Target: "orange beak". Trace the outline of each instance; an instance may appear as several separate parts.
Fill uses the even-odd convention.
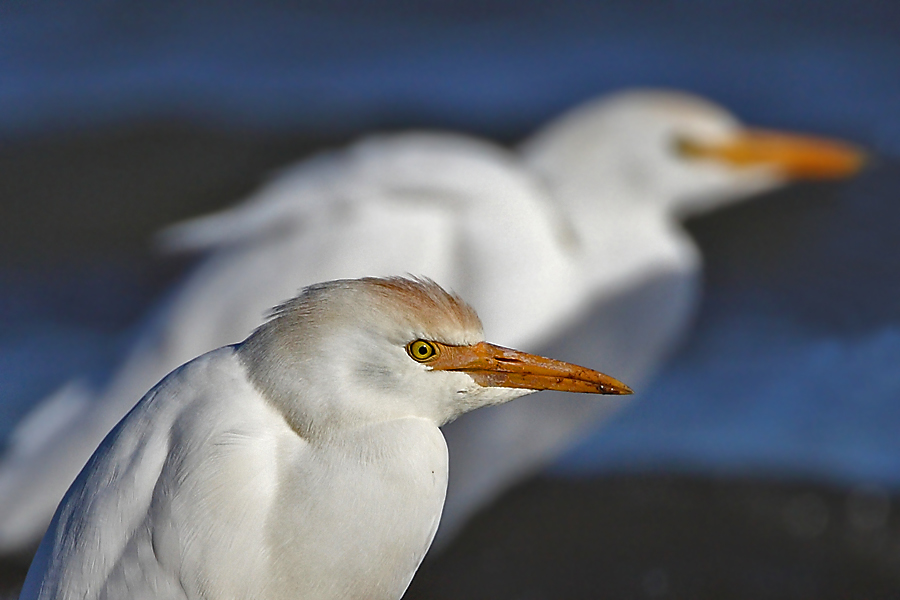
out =
[[[439,350],[435,359],[429,362],[428,366],[435,370],[458,371],[467,373],[480,385],[487,387],[498,387],[621,395],[634,393],[627,385],[602,373],[583,367],[482,342],[471,346],[453,346],[432,342]]]
[[[866,162],[866,154],[860,149],[847,143],[821,138],[750,129],[739,134],[734,138],[723,143],[711,144],[686,139],[679,141],[679,149],[685,156],[715,159],[738,167],[769,166],[791,179],[834,179],[848,177],[858,172]]]

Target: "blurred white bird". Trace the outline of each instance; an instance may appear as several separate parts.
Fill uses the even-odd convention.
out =
[[[576,250],[571,254],[576,278],[562,293],[575,296],[576,310],[560,310],[561,325],[545,328],[537,339],[513,340],[513,345],[571,360],[597,360],[636,386],[642,385],[676,344],[688,326],[699,299],[702,258],[696,245],[681,225],[683,219],[795,180],[849,177],[861,168],[865,154],[844,142],[746,128],[727,110],[697,96],[671,91],[643,90],[623,92],[586,103],[548,124],[520,147],[521,164],[541,179],[554,213],[565,220]],[[549,405],[527,397],[512,405],[488,409],[462,417],[444,430],[454,463],[442,525],[436,545],[444,543],[473,511],[522,477],[536,472],[621,406],[622,402],[591,403],[588,397],[558,398],[565,408],[551,411]],[[497,273],[506,280],[529,275],[527,264],[514,271]],[[542,291],[558,299],[560,289]],[[494,296],[493,302],[501,306],[504,296]],[[485,319],[488,332],[493,324]]]
[[[677,219],[797,178],[843,176],[857,170],[862,156],[853,148],[819,140],[749,132],[723,109],[697,97],[671,92],[644,91],[619,94],[575,110],[530,139],[518,154],[469,137],[431,132],[369,138],[342,152],[318,156],[286,172],[245,203],[230,210],[172,227],[163,236],[170,247],[205,251],[208,256],[161,308],[134,349],[103,390],[92,390],[76,382],[64,388],[17,428],[0,469],[0,552],[20,549],[37,542],[62,494],[105,434],[162,375],[198,354],[241,340],[257,325],[264,310],[316,280],[421,272],[477,304],[491,338],[507,345],[600,361],[638,384],[645,380],[684,330],[697,299],[700,255]],[[530,399],[463,417],[444,429],[454,464],[439,540],[448,538],[473,510],[518,478],[543,466],[618,404],[574,397],[549,413],[547,405]]]
[[[541,389],[611,394],[631,394],[629,387],[594,370],[486,344],[478,317],[470,307],[429,280],[367,278],[319,283],[277,308],[273,318],[240,344],[212,351],[177,369],[149,392],[102,443],[65,496],[30,568],[20,599],[183,598],[343,599],[348,598],[400,599],[436,534],[448,479],[447,447],[438,427],[473,409],[501,403]]]

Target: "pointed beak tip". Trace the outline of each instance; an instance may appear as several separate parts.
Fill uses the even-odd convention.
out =
[[[615,383],[617,384],[609,385],[605,385],[600,389],[600,393],[606,395],[631,395],[635,392],[628,386],[620,382]]]
[[[844,144],[844,153],[841,160],[836,161],[833,169],[822,173],[822,179],[845,179],[855,176],[871,167],[877,162],[871,153],[861,147],[849,144]]]

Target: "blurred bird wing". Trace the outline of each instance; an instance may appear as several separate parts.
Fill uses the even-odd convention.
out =
[[[159,351],[172,355],[171,361],[183,360],[214,347],[240,341],[259,325],[270,308],[294,296],[301,287],[323,280],[378,275],[426,274],[439,281],[453,280],[454,274],[453,216],[439,207],[420,207],[381,203],[338,207],[315,214],[304,229],[293,235],[262,238],[239,249],[210,256],[189,278],[171,300],[166,317],[161,322]]]
[[[467,202],[491,202],[490,196],[502,196],[512,180],[519,178],[509,153],[486,142],[461,135],[446,133],[414,132],[394,135],[369,136],[345,150],[325,152],[275,173],[269,181],[251,197],[234,207],[174,224],[161,231],[157,237],[158,244],[165,252],[205,251],[243,243],[288,229],[304,228],[317,211],[327,210],[331,204],[347,205],[404,199],[410,204],[433,203],[458,206]],[[513,188],[521,182],[513,181]]]
[[[336,153],[323,153],[298,165],[290,167],[274,174],[265,185],[250,198],[236,206],[211,214],[197,217],[166,227],[156,235],[156,244],[163,252],[201,252],[245,242],[301,221],[308,212],[316,209],[323,201],[321,188],[341,165],[341,155]]]
[[[534,180],[514,166],[504,151],[459,135],[409,134],[363,141],[346,152],[344,167],[326,177],[315,173],[315,202],[303,200],[303,217],[286,223],[279,232],[247,239],[237,247],[219,249],[204,262],[172,298],[162,325],[164,345],[182,361],[209,349],[243,339],[258,324],[265,310],[293,296],[301,286],[331,279],[410,274],[427,276],[476,304],[496,341],[512,345],[511,332],[538,326],[546,313],[557,314],[574,291],[565,283],[573,280],[570,248],[560,241],[559,225]]]
[[[70,452],[63,452],[64,460],[48,460],[45,454],[48,448],[56,447],[71,434],[72,428],[80,428],[83,415],[91,410],[91,404],[97,400],[96,392],[82,380],[74,380],[65,384],[46,398],[18,423],[7,441],[0,467],[0,553],[15,553],[24,547],[32,547],[45,529],[61,497],[102,436],[111,426],[107,427],[80,452],[75,453],[77,462],[73,463]]]

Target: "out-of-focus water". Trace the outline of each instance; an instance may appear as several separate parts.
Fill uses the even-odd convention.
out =
[[[222,126],[270,130],[349,131],[386,124],[439,124],[502,134],[522,134],[578,99],[627,86],[674,86],[713,96],[753,121],[814,129],[858,137],[880,148],[900,151],[900,125],[894,117],[900,82],[896,75],[900,60],[900,7],[890,2],[838,0],[819,2],[736,1],[725,4],[709,1],[665,5],[619,0],[608,2],[429,2],[412,5],[402,1],[306,3],[293,7],[281,2],[209,4],[154,3],[152,7],[94,0],[77,3],[23,3],[4,7],[0,25],[0,133],[18,136],[154,116],[172,117]]]
[[[828,337],[798,330],[790,319],[747,312],[720,321],[700,339],[693,340],[689,349],[668,367],[638,405],[562,458],[557,467],[560,472],[582,474],[624,470],[667,469],[825,478],[846,483],[874,482],[896,488],[900,487],[900,368],[900,325],[895,324],[857,338]]]

